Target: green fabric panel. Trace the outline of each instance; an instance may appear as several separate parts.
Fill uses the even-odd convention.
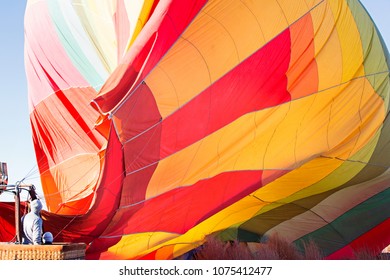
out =
[[[98,73],[95,68],[87,58],[74,37],[67,24],[63,16],[62,9],[57,1],[48,1],[48,4],[52,20],[57,31],[58,36],[71,61],[83,76],[87,80],[89,84],[97,90],[104,84],[104,80]]]
[[[355,19],[355,22],[359,31],[360,32],[364,55],[364,67],[367,77],[374,89],[381,97],[385,99],[386,106],[388,107],[389,99],[388,94],[390,90],[389,80],[390,56],[383,39],[378,30],[375,24],[372,24],[373,20],[359,1],[353,0],[347,0],[351,12]],[[382,74],[375,74],[380,73]]]
[[[370,180],[371,179],[377,177],[387,170],[390,166],[390,123],[387,117],[381,129],[380,136],[374,151],[367,165],[363,169],[360,173],[347,183],[347,186],[353,185]]]
[[[251,241],[255,242],[261,239],[264,234],[269,230],[281,223],[305,212],[308,211],[316,205],[333,194],[343,189],[376,177],[382,174],[386,169],[379,166],[366,166],[360,173],[347,183],[325,192],[319,194],[306,197],[287,204],[280,203],[280,206],[274,207],[278,203],[273,203],[272,208],[268,211],[261,211],[255,216],[249,220],[239,225],[233,226],[232,228],[238,228],[237,239],[245,241]],[[227,238],[234,235],[230,229],[226,229],[221,235]],[[390,157],[386,157],[388,161],[390,161]]]
[[[390,189],[387,189],[353,208],[349,211],[342,215],[332,222],[325,226],[295,241],[297,247],[302,246],[302,242],[308,242],[313,239],[323,251],[326,256],[344,247],[354,240],[390,217]]]
[[[291,203],[285,204],[264,213],[257,215],[239,226],[238,236],[239,240],[252,241],[259,241],[267,231],[278,225],[283,222],[303,213],[310,210],[313,207],[341,188],[338,188],[333,190],[316,195],[301,199]],[[248,234],[249,231],[257,236],[252,235]],[[246,239],[246,238],[250,237],[250,240]]]

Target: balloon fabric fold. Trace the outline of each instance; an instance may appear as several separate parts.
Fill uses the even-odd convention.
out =
[[[378,30],[361,3],[356,0],[249,1],[245,0],[100,0],[98,4],[88,0],[28,0],[25,17],[25,66],[27,75],[30,116],[34,147],[47,209],[43,214],[45,230],[53,233],[55,242],[86,242],[88,259],[174,259],[201,245],[210,234],[229,241],[259,242],[274,233],[299,246],[313,240],[330,260],[348,258],[359,248],[382,249],[390,243],[390,124],[389,117],[390,77],[390,56]],[[9,241],[14,237],[13,204],[0,203],[0,241]]]

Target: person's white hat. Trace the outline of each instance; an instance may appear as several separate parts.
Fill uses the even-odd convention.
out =
[[[38,199],[36,199],[32,201],[31,200],[30,205],[31,211],[37,214],[41,211],[43,206],[40,200]]]
[[[43,244],[52,244],[53,240],[53,236],[51,232],[45,232],[42,237],[42,240]]]

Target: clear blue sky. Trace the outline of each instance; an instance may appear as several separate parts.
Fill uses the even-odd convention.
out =
[[[2,0],[0,4],[0,32],[1,36],[0,51],[0,101],[2,113],[1,119],[0,154],[0,161],[8,163],[9,175],[9,183],[13,184],[29,175],[25,180],[25,183],[31,183],[37,186],[38,193],[41,193],[40,186],[40,182],[32,143],[31,132],[28,109],[27,86],[24,65],[24,42],[23,25],[26,0],[20,0],[6,1]],[[390,0],[361,0],[363,4],[371,15],[378,27],[389,49],[390,47]],[[11,196],[1,195],[0,200],[12,200]]]

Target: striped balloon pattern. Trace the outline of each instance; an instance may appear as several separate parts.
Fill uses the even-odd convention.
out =
[[[312,239],[329,259],[348,258],[358,248],[382,249],[390,243],[390,189],[389,54],[378,30],[361,3],[356,0],[192,0],[100,0],[28,0],[25,18],[25,64],[28,83],[30,116],[34,146],[47,208],[43,214],[45,230],[53,232],[56,241],[87,242],[87,259],[174,259],[201,245],[209,234],[229,241],[259,242],[275,233],[299,247]],[[12,228],[12,219],[7,225],[4,217],[2,223]]]

